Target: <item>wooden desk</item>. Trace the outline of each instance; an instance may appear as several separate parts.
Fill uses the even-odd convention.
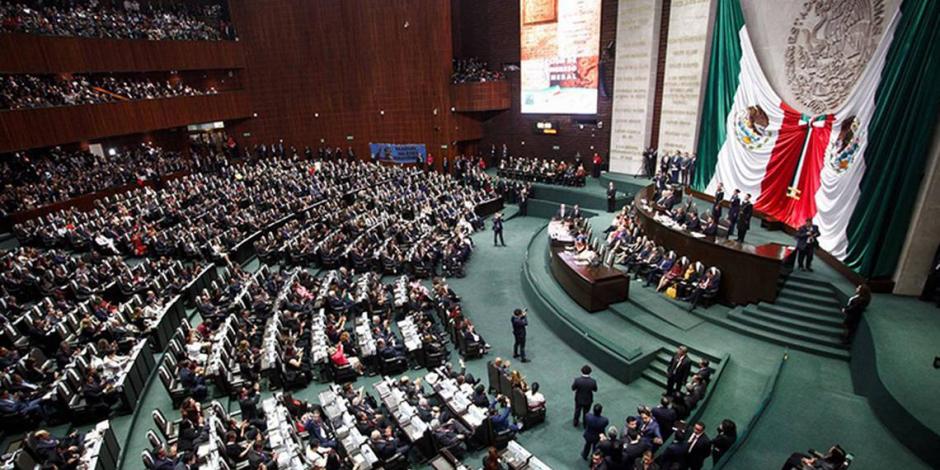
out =
[[[665,225],[654,218],[656,214],[655,209],[643,207],[639,200],[644,198],[651,200],[652,186],[638,192],[634,200],[637,211],[637,220],[644,233],[657,244],[674,251],[680,256],[687,256],[690,260],[701,262],[708,267],[714,266],[722,271],[718,299],[722,302],[732,304],[745,304],[763,301],[772,302],[776,300],[778,279],[785,271],[785,259],[791,255],[793,247],[776,243],[753,245],[723,238],[709,237],[698,238],[683,230]]]
[[[551,248],[551,271],[555,279],[576,302],[589,312],[594,312],[605,309],[612,303],[621,302],[627,300],[629,285],[629,277],[621,271],[603,265],[598,267],[591,267],[585,264],[579,264],[573,253],[560,249]]]

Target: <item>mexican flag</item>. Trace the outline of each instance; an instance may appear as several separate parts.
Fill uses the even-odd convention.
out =
[[[860,184],[866,172],[865,152],[868,144],[869,126],[877,109],[876,98],[888,54],[901,12],[886,12],[881,38],[851,89],[834,112],[810,114],[784,102],[771,86],[756,56],[737,1],[722,1],[719,10],[735,7],[739,28],[735,31],[726,31],[724,41],[737,43],[720,50],[714,50],[709,74],[723,74],[725,88],[735,87],[733,95],[710,89],[706,92],[695,184],[696,188],[712,195],[721,182],[727,194],[736,189],[751,194],[755,209],[765,215],[794,227],[800,226],[809,217],[821,228],[820,246],[840,259],[845,258],[850,246],[847,230],[862,193]],[[706,122],[708,108],[720,110],[723,122]],[[722,126],[721,132],[707,133],[706,126]],[[715,34],[722,35],[722,24],[717,24]],[[716,67],[715,60],[724,62],[725,68]],[[717,44],[723,39],[718,37],[713,44]]]

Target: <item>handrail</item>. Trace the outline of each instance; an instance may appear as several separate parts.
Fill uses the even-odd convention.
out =
[[[770,377],[765,385],[763,393],[763,398],[757,410],[732,446],[726,452],[722,457],[712,468],[712,470],[719,470],[724,468],[736,452],[747,440],[751,432],[775,397],[776,385],[781,374],[784,366],[788,359],[789,350],[786,350],[783,355],[774,374]]]

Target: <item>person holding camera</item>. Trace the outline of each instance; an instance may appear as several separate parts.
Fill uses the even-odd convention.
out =
[[[514,339],[513,352],[513,358],[521,358],[521,362],[526,363],[530,361],[526,358],[525,350],[527,321],[527,309],[515,309],[511,321]]]
[[[493,220],[494,246],[499,246],[500,244],[505,247],[506,245],[503,238],[503,219],[502,213],[495,213]]]

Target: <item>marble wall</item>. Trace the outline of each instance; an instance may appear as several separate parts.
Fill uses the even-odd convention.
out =
[[[715,0],[673,0],[671,4],[662,94],[661,116],[658,147],[662,151],[671,151],[676,150],[692,152],[696,146],[703,87],[709,59],[710,33],[714,16]]]
[[[610,171],[620,173],[637,174],[642,166],[642,152],[649,144],[652,131],[652,113],[655,93],[656,66],[658,59],[662,0],[621,0],[618,5],[616,50],[613,109],[611,119],[610,154]]]

